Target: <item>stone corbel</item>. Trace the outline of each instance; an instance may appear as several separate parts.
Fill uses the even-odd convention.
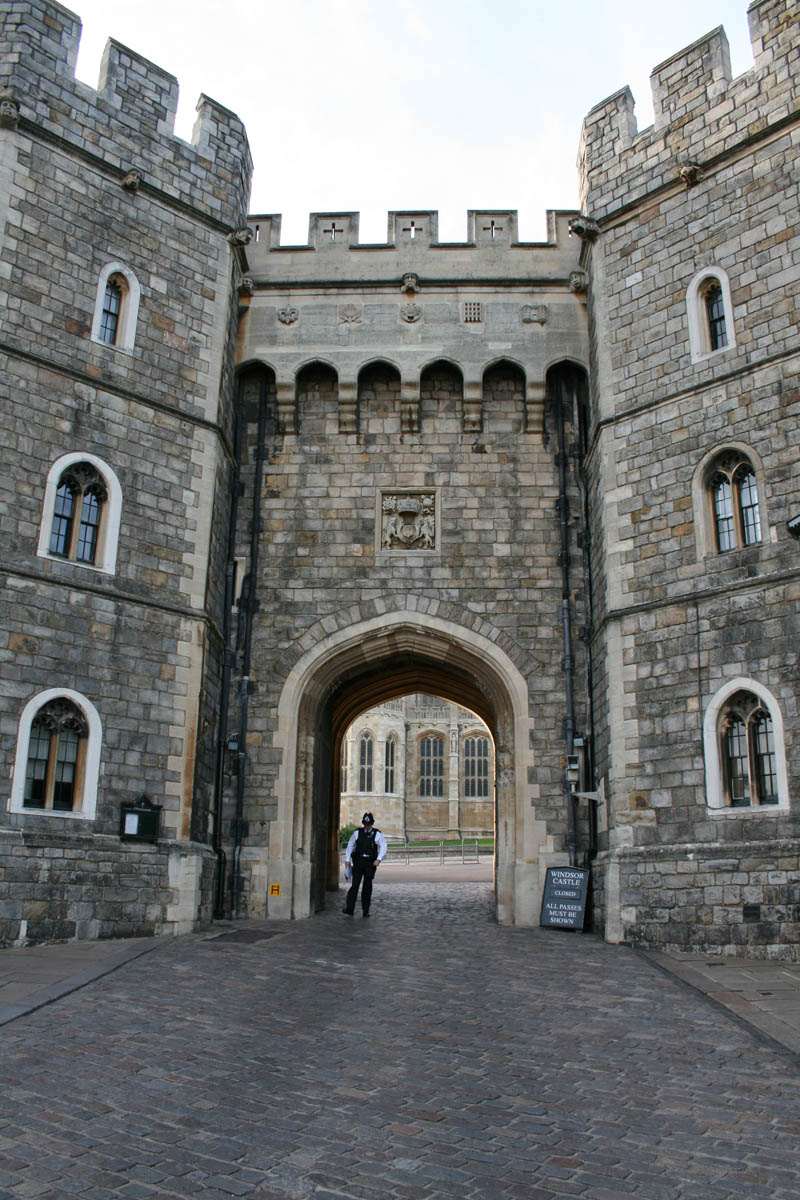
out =
[[[0,92],[0,128],[12,129],[16,129],[19,121],[20,111],[20,107],[12,92],[7,90]]]
[[[685,159],[678,159],[678,171],[687,188],[692,186],[702,179],[702,172],[701,165],[695,160]]]
[[[401,433],[415,433],[420,431],[420,396],[417,381],[401,380],[400,405]]]
[[[279,431],[283,433],[294,434],[296,426],[296,414],[295,387],[294,380],[284,381],[279,380],[276,385],[277,401],[277,412]]]
[[[253,235],[251,229],[247,227],[243,227],[232,231],[228,234],[227,239],[230,245],[234,247],[245,247],[249,245],[252,240]]]
[[[600,227],[598,222],[583,214],[581,214],[569,221],[569,229],[570,233],[576,235],[582,240],[592,243],[596,240],[600,232]]]
[[[463,431],[469,434],[480,433],[482,428],[482,415],[483,385],[482,380],[465,380],[463,395]]]
[[[545,381],[528,380],[526,389],[525,402],[525,424],[526,432],[533,432],[541,434],[544,432],[544,409],[546,390]]]
[[[339,432],[345,434],[354,434],[358,432],[358,401],[357,382],[353,380],[344,380],[340,377],[338,385],[338,424]]]
[[[122,188],[132,194],[136,194],[138,191],[143,179],[142,173],[136,169],[132,169],[125,174],[121,182]]]
[[[570,273],[569,280],[569,288],[571,293],[579,295],[585,294],[587,290],[587,278],[586,273],[582,270],[575,270]]]

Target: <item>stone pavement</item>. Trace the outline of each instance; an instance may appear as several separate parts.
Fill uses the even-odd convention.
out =
[[[491,888],[480,882],[378,884],[371,921],[342,917],[338,905],[311,921],[282,925],[248,922],[182,938],[121,945],[81,966],[97,978],[4,1025],[0,1066],[0,1198],[109,1200],[113,1198],[295,1200],[433,1200],[464,1196],[465,1200],[642,1197],[652,1200],[800,1200],[800,1075],[796,1057],[671,974],[652,968],[651,957],[577,933],[499,928],[491,920]],[[55,956],[73,947],[3,952],[0,960]],[[40,972],[34,996],[48,986]]]

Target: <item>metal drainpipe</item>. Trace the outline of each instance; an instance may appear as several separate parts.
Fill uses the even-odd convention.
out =
[[[238,766],[235,816],[233,826],[234,845],[231,878],[231,916],[234,920],[239,918],[239,902],[243,884],[241,873],[241,856],[243,840],[247,833],[244,817],[244,802],[246,755],[245,751],[248,722],[249,697],[251,688],[250,673],[253,618],[258,608],[257,589],[256,585],[261,524],[261,499],[265,453],[267,412],[266,393],[266,380],[262,374],[259,382],[258,413],[258,437],[254,471],[249,564],[250,585],[240,604],[244,606],[245,624],[241,663],[241,674],[238,695],[239,711]]]
[[[583,425],[577,385],[573,390],[573,428],[576,436],[571,448],[575,481],[579,491],[581,503],[580,509],[583,583],[586,611],[586,622],[580,635],[585,647],[585,688],[587,709],[588,743],[586,747],[586,764],[590,791],[595,785],[595,721],[594,717],[592,639],[594,626],[591,557],[591,526],[589,516],[589,500],[583,472]],[[588,866],[597,855],[597,805],[589,800],[589,846],[584,857],[584,866]]]
[[[221,679],[214,803],[214,836],[213,843],[217,858],[214,915],[217,919],[224,917],[225,853],[222,844],[223,803],[225,758],[228,730],[228,715],[231,673],[235,655],[232,645],[232,612],[234,593],[236,532],[238,517],[238,502],[241,491],[240,472],[242,428],[243,423],[241,394],[242,384],[238,383],[234,427],[234,465],[227,545],[223,626],[223,666]]]
[[[574,752],[575,720],[574,716],[573,667],[570,608],[569,551],[569,508],[567,494],[567,475],[568,457],[566,449],[563,381],[559,378],[556,385],[556,408],[558,449],[556,459],[559,475],[559,495],[557,503],[560,531],[560,550],[559,559],[562,571],[561,617],[564,643],[563,667],[565,686],[565,728],[566,756],[571,756]],[[575,801],[570,790],[565,765],[564,782],[567,805],[567,847],[570,866],[577,866],[577,838]]]

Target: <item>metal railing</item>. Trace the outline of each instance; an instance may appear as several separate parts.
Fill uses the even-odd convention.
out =
[[[388,846],[387,859],[395,862],[402,861],[407,865],[413,860],[437,860],[441,866],[448,861],[458,861],[462,864],[478,864],[482,855],[485,857],[494,856],[494,841],[477,836],[444,839],[424,836],[428,831],[415,829],[414,834],[421,835],[419,841],[407,835],[384,835]],[[344,862],[345,847],[341,847],[340,858]]]

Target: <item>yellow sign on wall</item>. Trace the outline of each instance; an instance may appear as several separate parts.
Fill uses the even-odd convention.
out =
[[[281,885],[278,883],[272,883],[269,888],[269,892],[270,896],[280,896],[281,892]]]

